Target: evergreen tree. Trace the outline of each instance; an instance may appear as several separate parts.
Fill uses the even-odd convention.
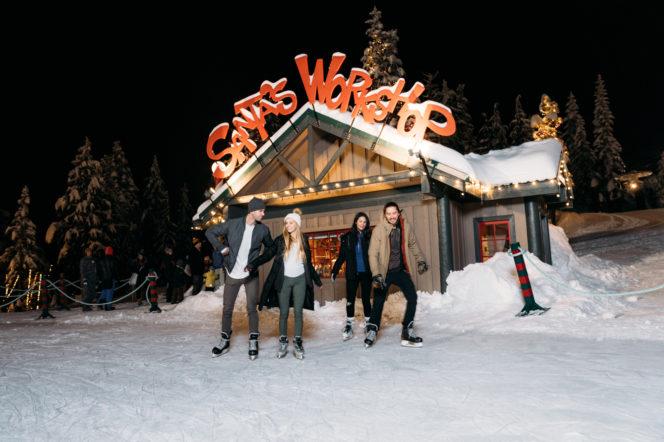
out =
[[[502,124],[502,120],[500,115],[498,103],[495,103],[492,115],[489,119],[484,112],[482,115],[484,123],[479,132],[479,148],[474,152],[480,154],[485,153],[493,149],[501,149],[507,147],[507,130],[506,126]]]
[[[599,175],[600,193],[599,199],[601,208],[606,209],[610,201],[614,201],[621,197],[621,192],[615,178],[626,171],[621,155],[622,147],[613,134],[614,117],[610,109],[608,95],[602,76],[598,75],[595,91],[595,105],[593,123],[593,152],[597,162],[596,169]]]
[[[185,182],[180,191],[180,200],[175,214],[176,226],[176,249],[181,253],[186,253],[191,247],[192,233],[191,235],[192,219],[194,212],[191,205],[189,197],[189,190],[187,185]]]
[[[149,176],[146,183],[144,193],[144,206],[142,216],[142,228],[146,250],[153,256],[157,256],[162,253],[166,245],[174,246],[174,227],[171,219],[169,197],[165,183],[162,178],[157,158],[155,155],[152,163]]]
[[[397,54],[398,35],[397,30],[384,30],[381,20],[382,12],[375,7],[370,13],[370,17],[365,23],[369,25],[366,34],[369,38],[369,45],[364,51],[362,59],[363,67],[369,74],[373,80],[372,88],[376,88],[380,86],[391,85],[400,78],[405,76],[405,72],[402,66],[402,62],[399,58]]]
[[[102,160],[107,194],[112,206],[112,214],[117,233],[112,239],[112,243],[116,251],[116,255],[121,263],[125,263],[136,254],[139,248],[138,243],[139,206],[138,197],[139,191],[136,185],[120,142],[116,141],[113,146],[111,154],[105,156]]]
[[[524,111],[521,102],[521,95],[517,95],[515,102],[515,113],[514,117],[510,123],[509,139],[511,146],[517,146],[522,144],[525,142],[533,140],[532,131],[529,118]]]
[[[19,275],[24,282],[30,270],[34,273],[44,268],[43,252],[37,244],[36,237],[36,227],[29,217],[30,196],[28,187],[24,185],[18,203],[18,208],[11,223],[7,228],[5,232],[9,238],[10,244],[4,251],[0,258],[0,264],[6,268],[6,281],[13,282]]]
[[[454,108],[452,109],[456,124],[456,133],[451,137],[454,148],[462,153],[468,153],[472,151],[478,143],[475,137],[475,129],[469,109],[469,101],[465,96],[464,92],[465,88],[465,84],[458,84],[455,93],[455,97]]]
[[[84,250],[89,247],[100,248],[108,244],[110,239],[115,233],[115,225],[113,224],[111,204],[106,197],[101,163],[93,158],[91,151],[91,141],[86,138],[84,145],[80,147],[76,156],[72,162],[73,168],[68,174],[67,187],[64,195],[57,200],[55,207],[58,220],[52,223],[47,232],[46,243],[54,243],[59,248],[58,257],[58,262],[64,270],[72,274],[78,274],[78,264],[80,259],[84,254]]]
[[[593,194],[592,184],[597,182],[597,176],[595,168],[596,161],[587,136],[585,121],[580,112],[575,96],[570,92],[566,105],[566,116],[561,129],[561,135],[569,153],[569,168],[574,181],[574,202],[575,208],[582,210],[595,210],[595,198]]]

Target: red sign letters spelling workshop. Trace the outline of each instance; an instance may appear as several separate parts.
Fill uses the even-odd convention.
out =
[[[402,77],[391,86],[383,86],[370,91],[372,80],[365,69],[352,68],[348,79],[338,72],[346,57],[343,53],[334,53],[326,75],[322,59],[317,59],[312,73],[309,68],[307,54],[298,55],[295,60],[309,103],[319,102],[331,110],[346,112],[352,103],[352,117],[360,115],[368,123],[383,122],[402,102],[397,128],[400,134],[422,140],[427,128],[442,136],[451,136],[457,128],[449,107],[434,101],[415,103],[425,89],[422,83],[416,82],[409,91],[404,91],[405,81]],[[297,96],[293,91],[285,90],[287,79],[283,78],[275,82],[264,81],[258,92],[235,103],[234,108],[233,129],[228,146],[218,153],[213,149],[216,143],[227,138],[230,127],[228,123],[219,124],[210,133],[207,144],[207,156],[214,161],[213,174],[217,182],[232,175],[236,168],[245,162],[248,155],[255,153],[257,145],[251,138],[249,131],[257,131],[264,142],[269,137],[265,127],[267,115],[290,115],[297,110]],[[439,122],[432,119],[433,112],[445,117],[445,122]]]

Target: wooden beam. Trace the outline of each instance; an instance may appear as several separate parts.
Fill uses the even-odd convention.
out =
[[[321,172],[316,178],[314,184],[318,185],[321,181],[324,178],[345,149],[349,142],[348,138],[344,140],[339,147],[332,157],[328,162]]]
[[[300,172],[287,160],[279,153],[275,158],[279,160],[289,171],[292,174],[297,178],[298,178],[305,184],[311,185],[314,183],[309,179],[307,178]]]
[[[314,149],[315,141],[317,137],[314,129],[310,127],[307,135],[308,137],[307,143],[308,149],[308,154],[309,174],[310,182],[316,182],[315,169],[315,164]]]

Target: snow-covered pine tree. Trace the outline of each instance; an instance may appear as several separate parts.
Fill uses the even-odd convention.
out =
[[[530,120],[523,109],[521,101],[521,95],[517,95],[515,102],[515,111],[514,118],[510,121],[509,141],[512,146],[520,145],[525,142],[533,140],[532,133],[532,129],[530,126]]]
[[[420,101],[426,101],[430,100],[445,104],[452,109],[451,103],[454,99],[454,97],[450,96],[449,89],[446,81],[443,80],[441,89],[440,84],[436,81],[438,73],[428,73],[424,75],[424,82],[425,90],[422,96],[420,96]],[[449,137],[443,137],[428,129],[425,133],[425,139],[426,139],[432,142],[451,147],[449,144],[445,144],[445,141],[449,139]]]
[[[501,149],[507,147],[507,129],[505,125],[503,125],[499,110],[499,106],[496,102],[491,117],[487,118],[486,114],[482,114],[484,122],[479,133],[479,147],[474,153],[482,154],[494,149]]]
[[[194,212],[190,203],[188,186],[185,182],[180,191],[180,200],[175,214],[176,232],[176,250],[180,253],[187,253],[191,247],[192,233],[191,235],[192,219]]]
[[[465,96],[465,84],[459,83],[455,90],[455,95],[456,99],[453,114],[457,126],[456,133],[451,137],[456,139],[454,147],[462,153],[469,153],[477,145],[477,141],[475,137],[475,129],[469,107],[469,101]]]
[[[621,191],[615,180],[617,176],[625,172],[625,166],[622,157],[622,146],[615,137],[613,131],[614,117],[610,109],[608,94],[602,76],[598,75],[595,91],[595,105],[593,123],[593,153],[597,163],[595,168],[598,172],[600,187],[600,209],[607,209],[609,201],[615,201],[621,197]]]
[[[142,230],[145,248],[151,256],[157,256],[164,252],[165,245],[174,245],[174,226],[171,220],[169,197],[165,183],[162,178],[158,161],[155,154],[150,170],[150,174],[146,182],[144,192],[144,205],[141,219],[142,221]]]
[[[112,205],[112,214],[117,233],[111,240],[120,262],[128,262],[129,258],[135,256],[139,248],[138,226],[140,222],[139,203],[139,191],[136,185],[120,142],[116,141],[113,146],[111,154],[104,156],[102,161],[108,197]]]
[[[372,88],[376,88],[380,86],[391,85],[400,78],[405,76],[405,72],[402,66],[402,62],[397,55],[398,34],[397,30],[385,31],[381,20],[382,14],[375,6],[370,13],[370,17],[365,23],[369,25],[366,34],[369,38],[369,45],[364,51],[362,59],[363,67],[370,75],[373,80]]]
[[[574,182],[574,204],[575,208],[585,211],[590,211],[595,209],[595,200],[593,188],[592,189],[593,179],[598,179],[595,168],[596,161],[587,136],[585,121],[580,112],[575,96],[570,92],[566,105],[566,116],[561,128],[561,136],[569,152],[569,156],[570,162],[569,166]]]
[[[30,196],[28,186],[23,186],[18,203],[18,208],[11,223],[7,228],[5,232],[9,239],[9,244],[0,257],[0,265],[6,269],[6,281],[15,281],[17,276],[21,276],[21,280],[26,281],[30,269],[34,273],[44,268],[43,252],[38,245],[36,239],[36,227],[29,216]]]
[[[67,187],[64,195],[57,200],[55,205],[57,220],[50,225],[46,237],[47,244],[54,243],[59,250],[58,255],[58,263],[67,272],[74,275],[78,274],[78,264],[80,259],[84,254],[84,250],[89,247],[99,248],[108,244],[110,239],[116,232],[112,217],[111,203],[106,197],[101,163],[93,158],[91,151],[91,142],[87,137],[84,144],[79,148],[76,156],[72,162],[73,167],[68,174]]]

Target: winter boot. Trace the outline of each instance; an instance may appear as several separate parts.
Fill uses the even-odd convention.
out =
[[[279,339],[279,347],[276,356],[278,357],[276,358],[281,358],[285,357],[288,352],[288,340],[287,336],[286,336],[281,335]]]
[[[249,349],[248,353],[249,357],[250,360],[254,360],[257,358],[259,349],[258,342],[259,333],[251,333],[249,336]]]
[[[225,334],[227,333],[222,332],[219,344],[212,349],[213,355],[218,357],[228,352],[230,345],[230,334]]]
[[[302,339],[301,337],[296,336],[294,342],[294,349],[293,353],[296,358],[300,360],[304,358],[304,350],[303,346]]]
[[[344,328],[342,333],[343,341],[347,341],[353,337],[353,326],[354,318],[347,318],[347,320]]]
[[[408,347],[423,347],[422,338],[415,334],[413,330],[413,322],[411,321],[408,325],[403,328],[401,336],[401,345]]]
[[[377,326],[373,324],[369,323],[367,323],[367,334],[365,340],[364,339],[365,347],[367,349],[374,345],[377,335]]]

